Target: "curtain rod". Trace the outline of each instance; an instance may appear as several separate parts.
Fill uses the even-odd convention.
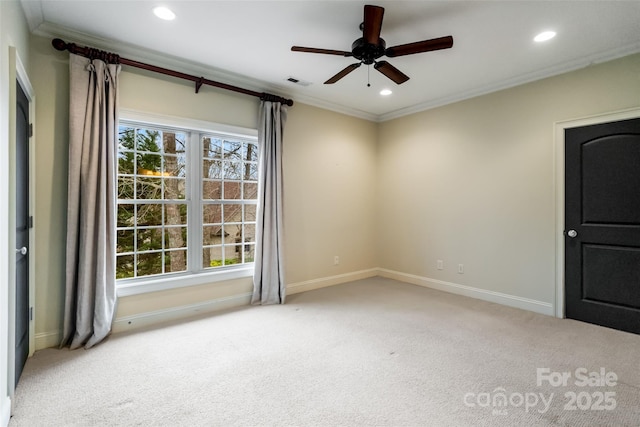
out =
[[[52,44],[55,49],[61,51],[67,50],[72,53],[92,59],[100,59],[108,63],[122,64],[166,75],[191,81],[195,83],[195,92],[198,93],[202,85],[204,84],[235,92],[257,97],[264,101],[278,102],[289,106],[293,106],[293,100],[264,92],[258,92],[211,80],[204,78],[136,61],[120,57],[119,55],[93,48],[79,46],[74,43],[67,43],[58,38],[52,39]]]

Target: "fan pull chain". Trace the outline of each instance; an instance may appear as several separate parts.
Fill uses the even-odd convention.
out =
[[[372,86],[370,84],[370,63],[367,67],[367,87],[368,87]]]

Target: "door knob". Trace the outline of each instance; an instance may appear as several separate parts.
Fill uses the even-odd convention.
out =
[[[567,234],[570,238],[574,238],[578,235],[577,231],[572,229],[567,232]]]
[[[23,247],[19,249],[16,249],[16,253],[20,253],[21,255],[25,255],[29,252],[28,251],[27,247]]]

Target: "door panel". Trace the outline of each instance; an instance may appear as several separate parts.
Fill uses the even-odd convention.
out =
[[[29,208],[29,102],[20,85],[16,82],[17,89],[16,134],[16,256],[16,298],[15,341],[16,345],[15,352],[15,384],[17,384],[29,353]],[[27,249],[25,253],[18,252],[23,248]]]
[[[640,333],[640,118],[565,130],[565,311],[567,317],[635,333]]]
[[[613,304],[628,307],[640,307],[640,286],[636,286],[640,281],[640,248],[634,248],[586,244],[583,247],[583,293],[582,298],[589,301]],[[607,286],[602,286],[605,282]]]
[[[640,191],[631,188],[630,183],[640,183],[640,152],[637,148],[638,141],[636,135],[617,135],[595,139],[582,145],[582,196],[583,223],[633,224],[638,221],[638,212],[637,208],[640,204]]]

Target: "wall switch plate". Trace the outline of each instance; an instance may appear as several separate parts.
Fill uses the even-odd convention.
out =
[[[335,255],[337,256],[334,256],[334,265],[339,265],[340,261],[339,256]]]
[[[437,269],[439,270],[443,270],[443,261],[441,260],[437,260]]]
[[[459,274],[463,274],[464,272],[464,268],[463,264],[458,264],[458,272]]]

